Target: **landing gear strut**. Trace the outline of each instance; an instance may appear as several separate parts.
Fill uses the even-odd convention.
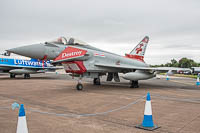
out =
[[[83,89],[83,84],[82,86],[81,79],[83,78],[80,77],[78,81],[78,83],[76,87],[77,90],[79,91]]]
[[[130,88],[139,88],[138,81],[131,81],[131,84]]]
[[[29,79],[30,78],[30,74],[24,74],[24,79]]]
[[[100,82],[100,78],[94,78],[93,83],[95,85],[100,85],[101,83]]]
[[[11,78],[15,78],[15,74],[12,74],[11,72],[10,77]]]

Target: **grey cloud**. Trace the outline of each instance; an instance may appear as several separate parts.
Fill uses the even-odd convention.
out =
[[[113,0],[105,1],[107,0],[83,0],[85,1],[77,0],[62,0],[54,1],[44,0],[40,1],[32,0],[19,0],[21,1],[2,0],[0,3],[0,15],[1,19],[0,24],[0,41],[1,45],[0,50],[1,51],[7,48],[35,42],[50,40],[63,35],[76,37],[100,48],[106,49],[107,45],[115,47],[117,52],[117,47],[121,48],[121,45],[131,46],[132,49],[145,35],[150,35],[150,44],[147,52],[155,52],[159,53],[159,50],[170,49],[172,50],[177,49],[185,50],[184,49],[190,50],[188,44],[194,49],[199,48],[197,38],[200,38],[200,7],[199,9],[200,1],[196,0],[170,0],[166,1],[154,0],[142,0],[138,1],[134,0],[123,0],[119,1]],[[102,43],[106,45],[105,46],[98,45]],[[160,54],[166,53],[164,51]],[[192,58],[197,58],[193,56]]]

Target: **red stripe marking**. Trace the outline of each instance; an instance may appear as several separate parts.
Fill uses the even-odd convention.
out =
[[[69,62],[64,62],[61,64],[76,64],[79,68],[81,70],[73,70],[72,68],[68,68],[71,70],[65,70],[67,74],[68,73],[73,73],[82,74],[86,72],[87,70],[84,65],[83,62],[84,61],[73,61]]]
[[[134,55],[126,54],[125,57],[138,60],[144,62],[144,59],[143,61],[144,57],[142,56]]]

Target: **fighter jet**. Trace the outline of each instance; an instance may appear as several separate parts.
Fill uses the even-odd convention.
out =
[[[77,86],[76,85],[77,90],[82,90],[83,86],[80,80],[84,77],[89,78],[93,78],[94,85],[100,85],[100,77],[103,75],[107,75],[107,81],[112,81],[113,79],[117,82],[120,82],[120,79],[118,73],[122,73],[124,79],[131,81],[131,88],[139,88],[138,80],[144,80],[149,79],[155,77],[158,71],[169,71],[165,69],[151,67],[144,61],[144,57],[147,45],[149,41],[149,37],[147,35],[129,54],[125,54],[125,56],[118,55],[116,54],[99,49],[73,38],[66,39],[65,37],[61,37],[53,41],[25,46],[15,48],[7,50],[7,52],[13,53],[33,58],[44,60],[44,59],[53,60],[52,64],[63,64],[66,73],[72,73],[72,76],[78,76],[79,78]]]
[[[10,74],[10,78],[15,78],[17,74],[18,75],[23,75],[24,73],[24,78],[27,79],[31,78],[30,77],[30,74],[42,73],[49,72],[54,72],[57,68],[49,63],[51,62],[49,61],[39,61],[36,59],[23,59],[15,57],[16,58],[12,57],[4,56],[0,56],[0,73],[8,73]]]

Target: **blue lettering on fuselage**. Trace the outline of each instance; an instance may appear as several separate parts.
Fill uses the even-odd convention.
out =
[[[42,66],[42,62],[31,61],[29,60],[24,60],[14,59],[14,63],[15,65],[19,65],[32,66]],[[44,64],[46,64],[45,62]]]
[[[50,62],[51,61],[47,61],[41,62],[43,61],[32,60],[18,59],[1,58],[0,59],[0,65],[5,65],[14,66],[29,67],[33,67],[37,68],[44,67],[51,67]]]

